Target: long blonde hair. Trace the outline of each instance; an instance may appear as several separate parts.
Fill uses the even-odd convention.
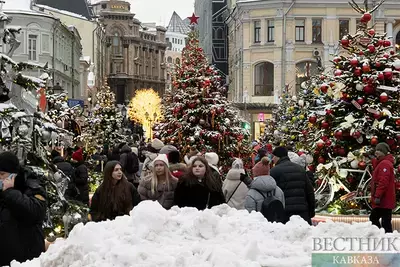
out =
[[[160,160],[156,160],[163,163],[164,167],[165,174],[167,187],[167,188],[169,192],[170,188],[171,180],[176,179],[172,174],[169,169],[165,162],[164,162]],[[154,195],[158,186],[158,178],[156,174],[154,169],[155,167],[155,163],[154,161],[153,171],[151,176],[151,191],[152,195]]]

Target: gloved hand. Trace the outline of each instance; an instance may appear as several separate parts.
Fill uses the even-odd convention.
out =
[[[380,205],[381,202],[380,198],[375,198],[375,203],[376,205]]]
[[[247,187],[251,187],[250,186],[253,180],[248,176],[247,172],[243,174],[242,172],[240,175],[240,179]]]
[[[248,177],[248,174],[246,173],[240,173],[240,181],[244,182],[243,181]]]

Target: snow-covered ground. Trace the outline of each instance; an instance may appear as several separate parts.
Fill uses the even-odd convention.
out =
[[[11,267],[25,266],[36,267],[104,267],[117,266],[164,267],[242,267],[258,267],[262,266],[275,267],[294,267],[311,266],[312,237],[316,236],[321,237],[375,237],[384,236],[383,231],[371,226],[370,223],[349,224],[328,222],[312,227],[307,224],[299,217],[294,217],[285,225],[268,223],[259,212],[250,214],[246,211],[238,211],[227,206],[223,205],[202,212],[189,208],[180,209],[175,207],[168,211],[164,210],[157,202],[145,201],[132,210],[130,216],[120,217],[113,221],[76,226],[67,240],[59,240],[37,259],[22,264],[14,262]],[[400,237],[396,231],[395,236]]]

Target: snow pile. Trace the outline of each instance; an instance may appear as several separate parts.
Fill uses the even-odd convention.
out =
[[[157,202],[145,201],[132,210],[130,216],[120,217],[113,221],[97,223],[89,223],[85,226],[77,224],[67,240],[59,240],[37,259],[22,264],[14,262],[11,267],[25,266],[36,267],[88,267],[131,266],[152,267],[156,266],[169,267],[188,267],[229,266],[258,267],[263,266],[276,267],[311,266],[312,236],[323,237],[377,237],[383,235],[383,231],[371,226],[370,223],[349,224],[328,222],[313,228],[297,216],[285,225],[268,223],[260,213],[250,213],[236,210],[224,205],[200,212],[195,209],[174,207],[169,211],[164,210]]]

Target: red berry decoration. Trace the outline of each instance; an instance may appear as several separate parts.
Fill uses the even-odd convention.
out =
[[[311,115],[309,118],[309,122],[314,124],[317,120],[317,117],[315,115]]]
[[[358,167],[363,170],[366,168],[366,163],[364,161],[360,161],[358,164]]]
[[[378,68],[382,67],[381,66],[381,63],[379,61],[375,63],[375,67]]]
[[[371,145],[375,146],[375,144],[376,146],[379,142],[378,138],[374,137],[371,139]]]
[[[379,41],[375,44],[378,46],[383,46],[384,44],[384,40],[377,40]]]
[[[318,158],[318,163],[323,164],[325,163],[325,158],[321,156]]]
[[[382,103],[386,103],[388,100],[388,96],[384,91],[382,94],[381,92],[380,99],[381,104]]]
[[[384,74],[381,72],[379,72],[377,76],[377,79],[383,81],[385,78]]]
[[[366,13],[365,12],[361,18],[361,20],[365,22],[369,22],[370,21],[372,17],[371,13],[367,12]]]
[[[363,51],[359,51],[359,55],[361,56],[365,54],[364,53]]]

